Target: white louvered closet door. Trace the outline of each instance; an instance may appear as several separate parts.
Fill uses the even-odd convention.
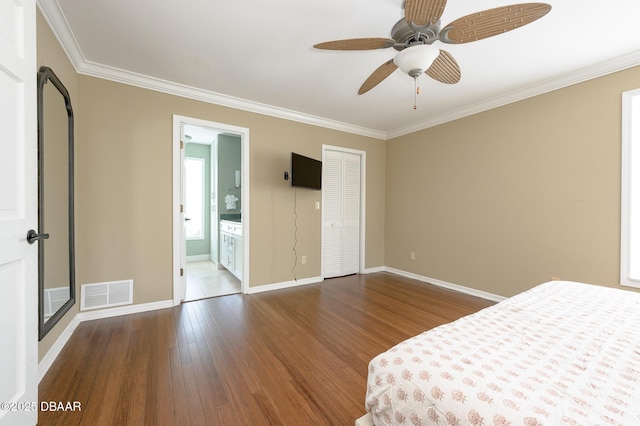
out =
[[[360,248],[360,192],[361,184],[360,179],[361,157],[355,154],[330,150],[326,150],[323,163],[323,184],[322,188],[324,213],[323,220],[323,277],[328,278],[346,275],[359,272]]]

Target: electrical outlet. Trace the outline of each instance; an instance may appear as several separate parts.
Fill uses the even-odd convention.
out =
[[[301,262],[302,264],[306,264],[307,258],[307,257],[303,255],[302,257],[301,255]]]
[[[315,209],[318,210],[320,209],[320,203],[321,202],[317,201],[315,203]]]
[[[416,258],[415,252],[410,252],[410,258],[411,260],[415,260]]]

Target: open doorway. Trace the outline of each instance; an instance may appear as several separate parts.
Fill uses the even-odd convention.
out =
[[[173,164],[174,212],[173,218],[174,238],[174,306],[182,302],[246,291],[245,286],[248,279],[249,226],[248,215],[249,188],[248,151],[248,129],[188,117],[174,116],[174,160]]]
[[[182,129],[185,155],[184,168],[184,202],[186,250],[186,262],[185,266],[186,282],[184,301],[189,301],[241,292],[241,274],[233,268],[234,264],[228,264],[226,256],[223,260],[218,253],[226,254],[228,243],[220,232],[219,221],[231,216],[241,222],[241,206],[240,181],[235,182],[235,170],[241,171],[241,139],[239,135],[223,133],[219,129],[185,124]],[[219,194],[234,203],[223,203]],[[243,264],[240,257],[237,264]],[[222,243],[222,250],[218,250]],[[240,246],[241,240],[236,245]]]

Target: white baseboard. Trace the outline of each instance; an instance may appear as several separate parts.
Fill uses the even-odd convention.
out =
[[[79,324],[84,321],[99,319],[144,312],[174,307],[172,299],[156,302],[142,304],[121,306],[112,308],[92,311],[85,311],[77,313],[40,362],[38,366],[38,381],[41,381]],[[389,267],[384,266],[365,269],[362,273],[367,274],[381,272],[387,272],[402,276],[474,296],[498,302],[504,300],[506,297],[463,286]],[[324,277],[319,276],[302,279],[247,288],[246,294],[253,294],[317,283],[324,281]]]
[[[262,285],[248,288],[245,294],[254,294],[268,291],[277,290],[299,286],[317,283],[321,282],[325,279],[319,276],[318,277],[314,277],[290,281],[271,284]]]
[[[451,283],[436,279],[423,276],[409,272],[389,267],[384,267],[384,271],[434,285],[478,297],[498,302],[499,302],[507,298],[506,297],[483,291]]]
[[[70,338],[73,333],[79,324],[84,321],[106,318],[122,315],[132,314],[173,307],[173,300],[162,301],[142,304],[122,306],[107,309],[79,312],[74,317],[39,363],[38,368],[38,383],[42,380],[49,369]]]
[[[117,316],[144,312],[161,309],[170,308],[174,306],[172,300],[161,301],[141,304],[129,305],[100,310],[84,311],[77,314],[80,322]]]
[[[186,256],[186,262],[190,262],[203,261],[211,260],[211,255],[209,254],[203,254],[201,255],[196,255]]]
[[[78,314],[77,313],[47,352],[38,365],[38,384],[43,379],[46,373],[64,347],[79,324]]]

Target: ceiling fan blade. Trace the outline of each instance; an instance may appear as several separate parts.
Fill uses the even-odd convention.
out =
[[[367,92],[376,86],[386,78],[399,67],[394,63],[393,58],[376,69],[367,79],[359,89],[358,94],[361,95]]]
[[[526,3],[500,7],[479,12],[462,17],[452,22],[441,30],[439,37],[442,42],[456,44],[465,43],[483,39],[503,33],[520,27],[530,23],[540,18],[548,13],[551,9],[550,5],[543,3]]]
[[[427,69],[426,74],[432,78],[443,83],[450,84],[454,84],[460,81],[461,73],[459,66],[451,54],[444,50],[440,50],[440,54],[434,61],[430,68]]]
[[[433,24],[437,22],[443,14],[447,1],[445,0],[405,0],[405,20],[409,23],[413,22],[416,26],[425,26],[431,23]]]
[[[348,39],[325,42],[314,45],[313,47],[318,49],[333,50],[368,50],[388,48],[395,45],[395,40],[387,38],[361,38],[357,39]]]

